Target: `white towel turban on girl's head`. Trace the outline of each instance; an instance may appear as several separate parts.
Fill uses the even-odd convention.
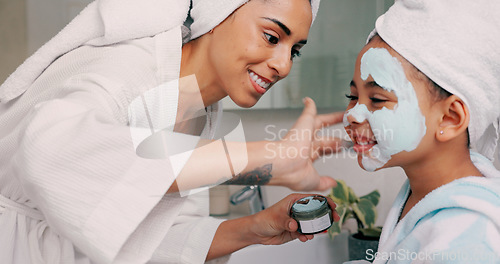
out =
[[[500,0],[396,0],[395,4],[383,15],[377,19],[375,30],[391,47],[437,84],[449,92],[456,95],[464,101],[470,112],[469,133],[471,144],[480,153],[492,160],[499,137],[500,118]]]
[[[250,0],[192,0],[191,18],[193,18],[193,22],[191,26],[191,39],[194,39],[208,32],[219,24],[235,11],[235,10]],[[314,20],[318,11],[320,0],[312,0],[311,3],[314,22]]]

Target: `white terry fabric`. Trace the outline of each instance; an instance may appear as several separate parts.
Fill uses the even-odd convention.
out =
[[[391,47],[442,88],[459,97],[465,102],[470,112],[469,134],[472,146],[489,159],[493,159],[500,132],[500,25],[500,1],[480,0],[397,0],[393,6],[383,15],[377,19],[376,30],[383,40],[388,43]]]
[[[127,40],[151,36],[167,31],[184,23],[189,10],[190,0],[96,0],[90,4],[60,32],[25,61],[0,87],[0,102],[7,102],[23,93],[54,60],[60,56],[86,43],[95,46],[103,46]]]
[[[164,195],[174,179],[170,163],[164,160],[142,159],[136,155],[128,125],[128,106],[132,100],[144,92],[168,81],[170,77],[178,75],[180,64],[181,34],[180,26],[152,37],[127,41],[104,47],[85,45],[71,51],[53,62],[23,95],[0,106],[0,198],[0,259],[5,263],[39,264],[145,263],[153,256],[162,261],[167,257],[154,251],[168,252],[177,256],[189,253],[192,260],[178,263],[200,263],[204,260],[216,230],[221,221],[207,217],[207,212],[189,206],[196,197],[182,198],[177,194]],[[216,105],[208,108],[207,125],[202,135],[212,137],[221,108]],[[168,249],[173,245],[184,245],[183,253]],[[194,230],[205,230],[196,234],[185,233],[187,224]],[[177,98],[165,98],[165,104],[177,104]],[[208,200],[198,202],[199,207],[208,206]]]
[[[415,205],[402,220],[398,221],[410,192],[409,181],[405,182],[390,211],[383,227],[378,250],[378,257],[373,264],[391,263],[500,263],[500,213],[500,172],[483,156],[476,153],[471,153],[471,158],[475,165],[485,177],[468,177],[459,179],[435,189]]]
[[[193,0],[193,6],[190,14],[193,19],[193,22],[191,26],[191,38],[194,39],[208,32],[219,24],[235,11],[235,10],[250,0]],[[320,3],[320,0],[312,0],[311,3],[313,17],[312,21],[314,21],[318,11]]]

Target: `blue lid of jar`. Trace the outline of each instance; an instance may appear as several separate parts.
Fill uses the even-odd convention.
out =
[[[321,196],[310,196],[301,199],[295,202],[292,207],[292,211],[299,213],[310,212],[315,211],[321,208],[325,205],[327,199]]]

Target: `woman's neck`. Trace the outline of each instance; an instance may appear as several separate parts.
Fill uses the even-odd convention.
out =
[[[214,74],[209,70],[213,68],[210,64],[207,58],[207,52],[208,46],[201,36],[200,38],[189,42],[183,45],[182,50],[180,73],[181,80],[179,86],[180,93],[187,93],[189,97],[194,92],[199,92],[204,103],[205,108],[206,107],[213,104],[225,97],[220,87]],[[188,77],[194,75],[197,82],[197,86],[193,87],[191,82],[186,82],[190,85],[183,85],[183,78]]]

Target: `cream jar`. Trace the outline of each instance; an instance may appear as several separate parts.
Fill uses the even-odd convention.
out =
[[[298,232],[304,234],[313,234],[320,233],[328,229],[332,225],[333,221],[332,211],[325,197],[318,195],[303,198],[297,201],[292,205],[291,210],[291,217],[297,221],[298,225]]]

